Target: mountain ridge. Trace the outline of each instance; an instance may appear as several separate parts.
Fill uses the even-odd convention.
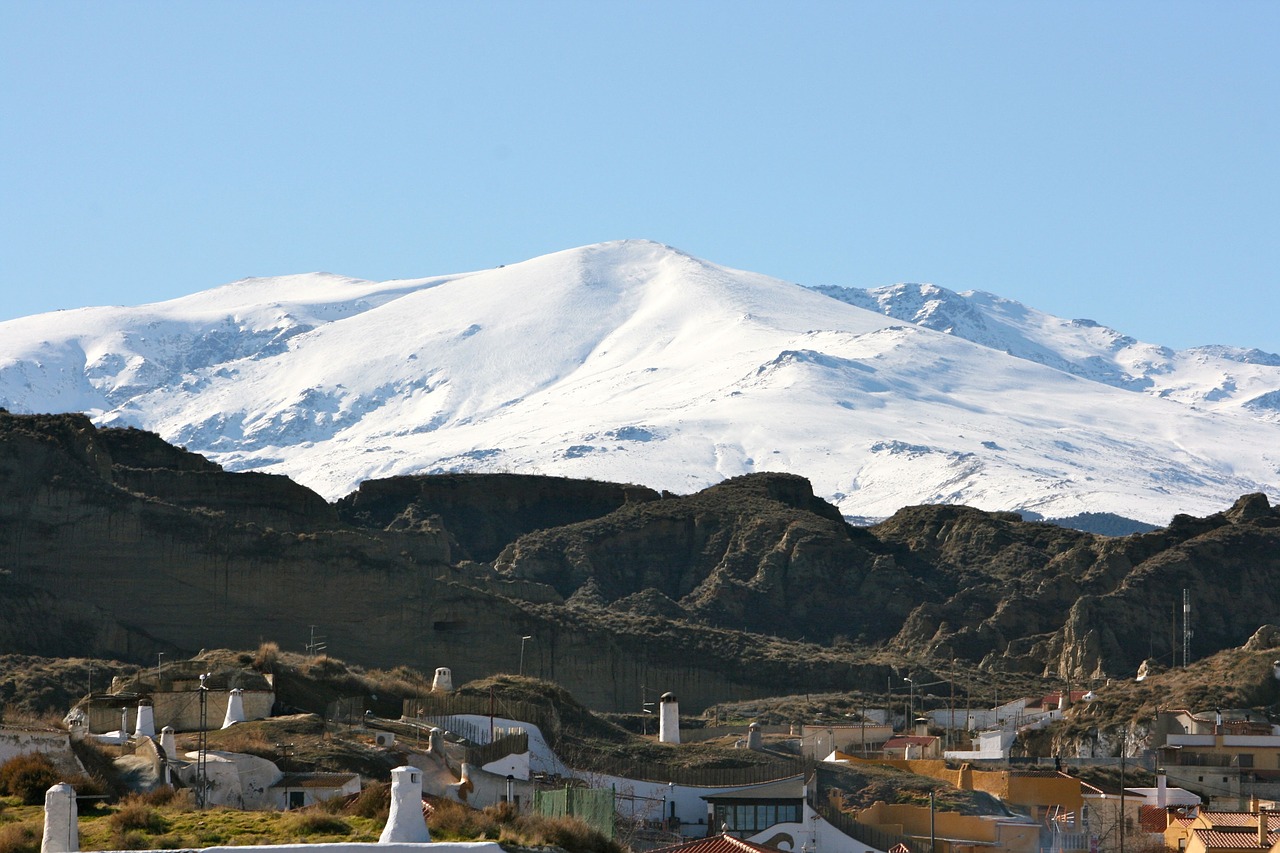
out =
[[[728,269],[649,241],[621,241],[572,249],[495,269],[378,283],[321,273],[249,280],[138,309],[79,309],[0,323],[0,405],[16,412],[83,411],[101,426],[140,426],[231,468],[289,475],[335,500],[367,479],[423,472],[514,471],[643,483],[682,494],[752,471],[795,470],[850,517],[885,518],[907,503],[954,502],[1061,518],[1096,511],[1161,525],[1177,512],[1210,513],[1245,492],[1279,493],[1280,373],[1266,353],[1233,362],[1228,348],[1177,356],[1184,375],[1153,360],[1166,349],[1120,342],[1110,363],[1088,361],[1124,337],[993,298],[1005,315],[1034,318],[981,344],[967,339],[943,315],[964,317],[973,336],[996,322],[955,293],[900,286],[870,309],[767,276]],[[1042,351],[1040,361],[1004,353],[1000,341]],[[1066,369],[1048,364],[1057,346]],[[1116,384],[1147,385],[1138,395]]]

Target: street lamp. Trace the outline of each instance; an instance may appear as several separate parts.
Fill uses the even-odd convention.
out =
[[[532,639],[532,635],[526,635],[521,637],[519,668],[519,674],[523,676],[524,659],[525,649],[525,643]]]
[[[913,724],[914,706],[914,684],[912,678],[908,677],[904,677],[904,681],[908,683],[909,687],[909,700],[906,721],[904,725],[904,730],[910,730]]]

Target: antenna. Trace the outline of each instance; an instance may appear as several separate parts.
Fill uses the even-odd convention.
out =
[[[325,636],[316,634],[317,625],[310,625],[310,638],[306,646],[307,653],[312,656],[318,656],[324,654],[327,650],[327,644]]]
[[[1189,589],[1183,588],[1183,648],[1182,652],[1184,668],[1189,665],[1190,653],[1190,642],[1193,632],[1191,626],[1191,606],[1189,594]]]

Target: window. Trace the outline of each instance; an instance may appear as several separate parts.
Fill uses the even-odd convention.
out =
[[[751,833],[761,831],[779,823],[796,822],[800,821],[800,806],[796,804],[758,803],[745,803],[741,804],[715,804],[713,815],[716,824],[727,827],[729,831],[737,833]]]

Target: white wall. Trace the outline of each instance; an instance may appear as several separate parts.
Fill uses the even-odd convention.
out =
[[[70,774],[83,774],[85,769],[71,749],[69,733],[60,731],[45,731],[4,726],[0,728],[0,764],[18,756],[38,752],[46,754],[59,769]]]
[[[752,842],[774,846],[786,853],[796,853],[802,849],[811,853],[885,853],[851,838],[826,821],[805,802],[803,822],[778,824],[747,838]]]

